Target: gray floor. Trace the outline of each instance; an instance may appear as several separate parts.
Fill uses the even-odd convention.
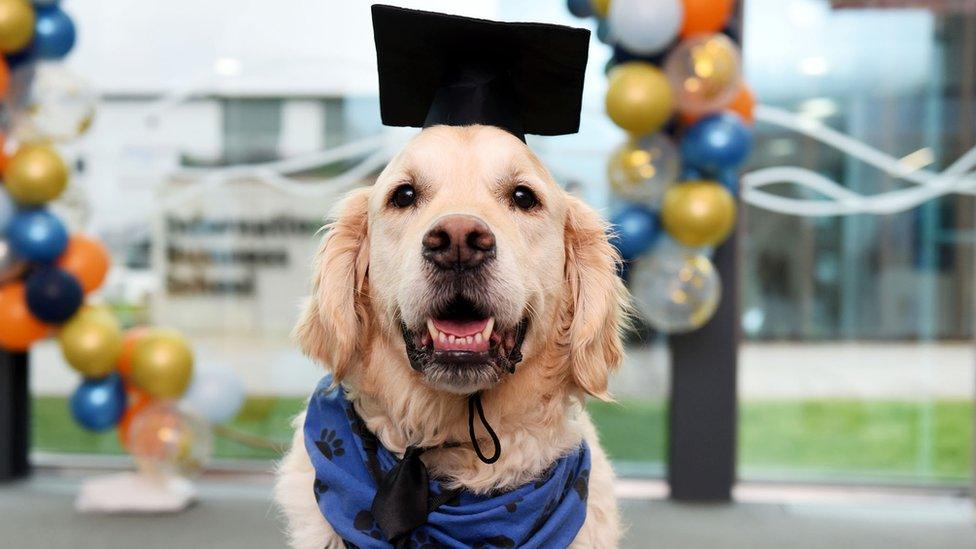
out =
[[[803,501],[802,495],[785,503],[744,502],[731,505],[683,505],[660,500],[623,499],[624,517],[629,526],[625,547],[678,548],[859,548],[967,548],[976,548],[976,529],[969,501],[943,497],[924,498],[887,496],[869,501],[862,498]],[[42,475],[30,481],[0,487],[0,547],[31,549],[88,548],[106,549],[131,548],[145,549],[195,547],[244,549],[282,547],[281,524],[268,498],[268,480],[262,477],[209,479],[203,486],[201,503],[183,514],[164,516],[91,516],[75,514],[72,505],[78,479]]]

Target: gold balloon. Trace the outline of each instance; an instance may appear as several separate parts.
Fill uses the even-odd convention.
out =
[[[87,378],[97,378],[106,376],[113,371],[122,348],[122,331],[116,319],[94,309],[86,307],[70,319],[63,327],[59,335],[59,341],[62,352],[69,365]]]
[[[102,304],[94,304],[90,303],[82,306],[73,318],[78,318],[83,316],[87,317],[89,316],[109,322],[118,322],[117,318],[108,305]]]
[[[740,89],[739,85],[741,78],[741,60],[737,46],[725,34],[708,34],[693,37],[684,41],[669,54],[666,60],[664,69],[671,84],[676,91],[676,100],[679,110],[686,113],[695,114],[720,110],[734,100]]]
[[[190,383],[193,366],[193,358],[191,350],[184,337],[175,331],[155,329],[143,337],[137,342],[133,352],[132,365],[132,379],[136,385],[154,397],[161,398],[176,398],[183,394]]]
[[[611,70],[605,102],[607,114],[619,127],[635,135],[641,136],[655,132],[671,117],[674,109],[673,97],[670,85],[664,73],[648,63],[639,61],[632,61],[618,65]]]
[[[734,226],[736,215],[735,199],[724,186],[718,183],[705,181],[679,183],[669,188],[663,198],[661,212],[662,223],[667,232],[676,240],[682,244],[695,247],[716,245],[726,238]]]
[[[27,0],[0,0],[0,52],[7,53],[12,53],[20,50],[27,46],[33,35],[35,22],[35,13],[33,8]]]
[[[590,0],[591,6],[595,15],[601,18],[605,18],[608,14],[611,0]]]
[[[51,146],[40,144],[28,144],[20,147],[9,160],[4,174],[7,190],[17,202],[26,205],[39,205],[50,201],[61,195],[67,186],[69,174],[67,166],[55,150]]]

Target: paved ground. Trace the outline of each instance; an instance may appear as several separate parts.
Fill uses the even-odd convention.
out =
[[[649,483],[650,487],[625,483],[620,488],[625,519],[630,526],[624,547],[645,548],[822,548],[855,547],[859,549],[885,548],[970,549],[976,546],[976,526],[969,501],[945,496],[900,496],[896,494],[834,493],[826,495],[821,491],[776,489],[771,492],[745,487],[739,490],[743,502],[732,505],[699,505],[677,504],[658,499],[632,499],[638,495],[660,495],[663,490],[659,483]],[[23,549],[95,548],[100,549],[131,548],[146,549],[179,548],[238,549],[283,547],[282,526],[269,500],[268,477],[221,478],[204,483],[201,503],[183,514],[168,516],[87,516],[74,513],[72,503],[78,479],[43,475],[29,482],[0,487],[0,546]]]

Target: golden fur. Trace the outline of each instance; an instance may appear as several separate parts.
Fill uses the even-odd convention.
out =
[[[374,186],[354,191],[340,205],[321,246],[316,263],[311,297],[294,333],[307,355],[325,365],[342,384],[371,431],[393,452],[402,452],[408,444],[429,447],[460,441],[463,446],[430,450],[422,456],[432,473],[474,492],[510,488],[532,480],[585,437],[593,453],[587,519],[573,546],[586,547],[616,547],[620,530],[612,486],[613,474],[582,404],[587,394],[606,399],[608,376],[621,362],[622,348],[619,333],[626,316],[627,293],[616,274],[617,254],[606,238],[606,225],[591,208],[562,190],[528,148],[505,131],[483,126],[459,128],[440,126],[423,130],[391,161]],[[468,443],[466,397],[428,386],[407,361],[396,315],[413,322],[422,313],[427,284],[421,268],[420,240],[436,218],[451,213],[475,214],[489,224],[498,241],[498,253],[488,290],[501,309],[499,321],[513,323],[527,313],[530,327],[523,347],[524,361],[482,396],[487,417],[502,442],[502,456],[493,466],[480,462]],[[299,416],[292,449],[280,465],[275,497],[287,516],[291,543],[296,548],[342,546],[316,506],[312,491],[313,472],[304,447]],[[411,215],[388,210],[388,193],[404,181],[414,182],[426,198]],[[515,212],[504,198],[514,181],[530,185],[544,205],[538,212]]]

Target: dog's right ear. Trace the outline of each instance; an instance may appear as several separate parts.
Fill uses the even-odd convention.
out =
[[[314,264],[312,292],[293,334],[306,355],[324,365],[332,371],[335,383],[342,380],[361,353],[361,338],[369,310],[365,298],[369,254],[367,212],[370,187],[352,191],[338,206],[334,220],[328,226]]]

